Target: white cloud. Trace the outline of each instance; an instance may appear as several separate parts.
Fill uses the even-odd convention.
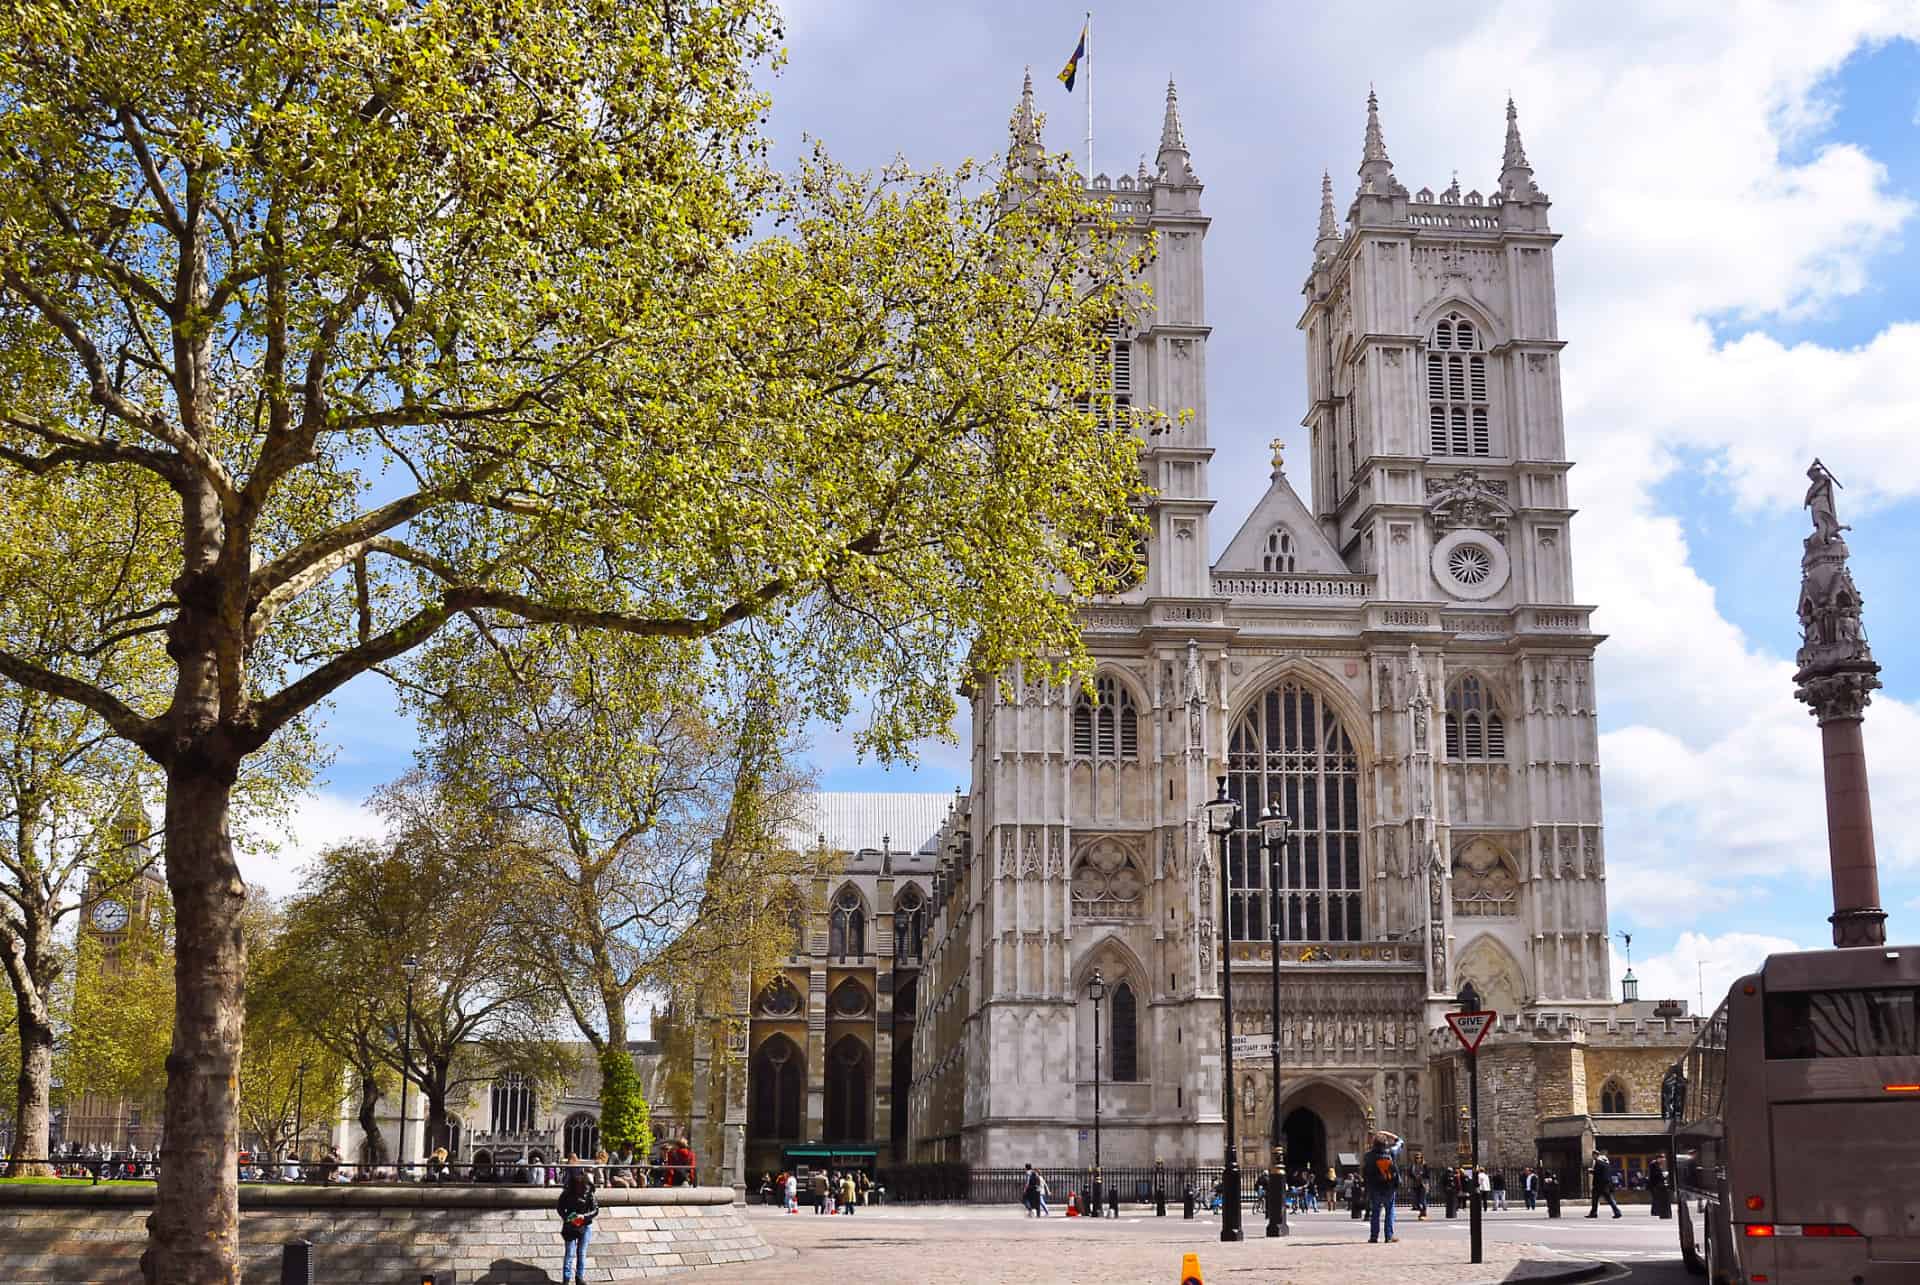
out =
[[[242,874],[250,886],[263,887],[278,899],[296,891],[307,864],[326,848],[349,840],[379,837],[385,833],[385,824],[362,803],[322,790],[306,794],[291,810],[283,828],[266,836],[278,849],[274,852],[241,850],[238,855]]]
[[[1673,947],[1660,954],[1637,952],[1632,965],[1642,999],[1655,1000],[1670,998],[1686,1000],[1695,1012],[1711,1013],[1738,977],[1755,971],[1770,954],[1810,949],[1787,938],[1740,932],[1711,935],[1691,931],[1681,933]],[[1612,976],[1623,979],[1627,967],[1623,943],[1616,937],[1613,941]]]

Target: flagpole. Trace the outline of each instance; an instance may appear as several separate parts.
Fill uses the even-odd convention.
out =
[[[1086,12],[1086,28],[1087,41],[1086,56],[1088,65],[1087,72],[1087,92],[1086,97],[1087,117],[1085,142],[1087,157],[1087,186],[1091,186],[1094,173],[1093,136],[1093,94],[1092,85],[1093,39],[1091,29],[1091,10]]]

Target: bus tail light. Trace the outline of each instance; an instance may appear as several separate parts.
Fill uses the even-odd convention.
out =
[[[1744,1235],[1750,1238],[1787,1238],[1808,1237],[1821,1238],[1844,1237],[1860,1237],[1861,1233],[1849,1224],[1783,1224],[1753,1223],[1744,1225]]]
[[[1803,1235],[1811,1237],[1860,1237],[1861,1233],[1849,1224],[1812,1224],[1803,1226]]]
[[[1920,1094],[1920,1083],[1902,1083],[1898,1084],[1887,1084],[1883,1086],[1885,1093],[1905,1093]]]
[[[1745,1224],[1744,1235],[1750,1238],[1771,1238],[1775,1236],[1776,1230],[1774,1224],[1758,1223]]]
[[[1765,1208],[1765,1200],[1763,1196],[1755,1194],[1747,1197],[1745,1203],[1747,1210],[1757,1211]]]

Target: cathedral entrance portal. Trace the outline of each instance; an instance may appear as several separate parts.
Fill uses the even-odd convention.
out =
[[[1305,1168],[1318,1177],[1323,1176],[1328,1166],[1325,1124],[1319,1115],[1310,1108],[1296,1108],[1288,1114],[1282,1124],[1286,1153],[1286,1165],[1290,1173]]]

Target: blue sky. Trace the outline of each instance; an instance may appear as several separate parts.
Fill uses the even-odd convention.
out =
[[[1906,586],[1920,522],[1920,6],[1866,3],[1689,5],[1650,0],[1612,5],[1377,6],[1363,25],[1331,6],[1117,3],[1098,10],[1092,62],[1097,168],[1118,173],[1155,148],[1167,76],[1177,79],[1195,167],[1207,187],[1211,402],[1221,543],[1264,486],[1265,442],[1277,433],[1304,455],[1302,349],[1295,329],[1323,167],[1332,171],[1341,207],[1351,193],[1369,84],[1379,91],[1388,148],[1406,185],[1491,187],[1500,163],[1506,94],[1514,94],[1538,183],[1553,196],[1570,449],[1577,590],[1608,634],[1599,669],[1613,927],[1632,932],[1643,993],[1695,995],[1697,965],[1711,988],[1773,949],[1828,941],[1817,728],[1790,694],[1804,466],[1817,453],[1839,474],[1869,631],[1887,685],[1867,719],[1885,895],[1894,937],[1920,938],[1920,740],[1917,608]],[[1079,150],[1085,102],[1052,79],[1078,35],[1082,9],[1054,3],[907,5],[870,0],[800,0],[788,7],[789,66],[770,82],[777,148],[796,157],[810,134],[847,162],[947,164],[1000,147],[1025,65],[1032,64],[1051,146]],[[330,722],[340,757],[283,858],[255,875],[284,886],[301,852],[367,825],[359,800],[406,766],[413,736],[375,681],[346,689]],[[930,745],[919,768],[887,771],[851,758],[842,735],[818,728],[813,753],[826,787],[952,790],[966,770],[958,748]]]

